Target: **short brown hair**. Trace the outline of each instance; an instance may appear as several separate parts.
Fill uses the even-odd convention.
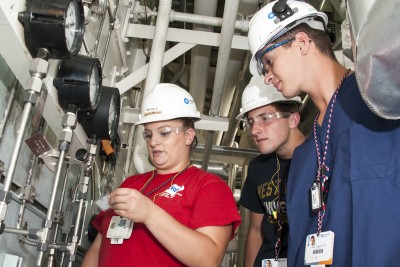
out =
[[[332,44],[329,35],[325,31],[319,30],[312,28],[306,23],[301,23],[273,41],[275,43],[288,39],[295,38],[295,36],[298,32],[302,32],[306,33],[311,40],[315,43],[315,45],[319,51],[335,61],[337,60],[333,51]],[[289,44],[282,45],[285,47],[290,47],[292,42],[287,43]]]

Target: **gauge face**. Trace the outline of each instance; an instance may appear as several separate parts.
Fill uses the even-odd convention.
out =
[[[75,46],[76,38],[79,30],[78,29],[79,24],[78,19],[79,21],[78,14],[78,6],[76,2],[74,1],[70,1],[68,5],[68,6],[65,17],[65,35],[67,48],[69,51],[73,51]]]
[[[97,65],[95,64],[92,69],[89,82],[89,96],[92,107],[97,107],[97,105],[100,99],[100,91],[99,93],[100,85],[100,74],[98,70]]]
[[[116,122],[117,111],[116,110],[116,99],[114,94],[113,93],[110,103],[109,111],[108,122],[109,135],[111,136],[113,134],[114,126]]]

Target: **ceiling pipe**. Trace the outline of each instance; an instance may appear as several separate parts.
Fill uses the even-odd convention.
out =
[[[221,27],[223,24],[223,18],[216,17],[217,1],[213,0],[209,0],[207,1],[199,1],[201,3],[195,2],[194,9],[194,14],[190,14],[182,12],[177,12],[171,9],[170,18],[170,22],[186,22],[195,24],[200,25],[204,25],[216,27]],[[234,25],[235,29],[240,30],[247,33],[249,26],[249,20],[242,17],[242,19],[236,20]],[[154,16],[158,16],[158,11],[149,11],[147,14],[148,17]],[[196,6],[197,7],[201,6],[202,11],[196,10]],[[199,13],[203,11],[204,13]]]
[[[231,49],[231,47],[234,31],[234,27],[238,10],[239,4],[239,0],[233,0],[231,1],[225,1],[224,11],[223,18],[223,23],[221,31],[221,42],[219,48],[215,78],[214,83],[212,99],[211,103],[210,114],[214,116],[218,116],[219,114],[224,85],[226,76],[226,70],[228,66]],[[215,132],[213,131],[208,131],[207,134],[205,147],[206,147],[202,162],[202,169],[206,170],[208,163],[213,143]]]

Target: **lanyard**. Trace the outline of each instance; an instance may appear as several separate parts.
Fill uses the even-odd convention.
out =
[[[351,70],[347,69],[338,86],[333,96],[330,107],[329,112],[328,123],[325,138],[325,142],[322,146],[322,152],[320,148],[316,131],[317,123],[320,113],[318,113],[314,120],[313,129],[313,135],[315,143],[318,162],[318,168],[316,178],[316,182],[321,185],[321,195],[322,207],[318,211],[318,229],[317,234],[319,235],[322,230],[322,225],[325,213],[326,207],[327,196],[329,189],[329,173],[330,169],[326,163],[330,134],[334,105],[335,105],[337,96],[345,78]]]
[[[277,169],[275,173],[272,177],[271,179],[272,183],[277,190],[278,191],[277,202],[277,212],[273,214],[277,222],[276,240],[275,247],[275,259],[278,261],[281,248],[282,225],[283,215],[281,209],[280,188],[281,183],[280,174],[280,164],[278,156],[276,154],[277,168]],[[277,176],[277,184],[275,185],[273,178],[274,178],[276,174]]]
[[[187,166],[176,174],[171,177],[149,192],[145,194],[145,196],[149,196],[164,186],[171,181],[172,181],[178,176],[188,169],[191,165],[191,163],[190,162]],[[154,169],[152,172],[152,175],[144,185],[139,191],[142,193],[143,193],[155,176],[156,172]]]

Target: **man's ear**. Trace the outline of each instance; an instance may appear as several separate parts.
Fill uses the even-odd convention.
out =
[[[192,144],[195,137],[195,130],[192,128],[190,128],[186,130],[185,135],[185,144],[190,146]]]
[[[302,54],[306,54],[308,51],[310,46],[311,40],[306,33],[302,32],[298,32],[297,34],[296,32],[295,40],[298,45],[300,50]]]
[[[300,114],[297,112],[293,113],[292,113],[289,118],[289,125],[290,129],[294,129],[299,126],[300,120]]]

